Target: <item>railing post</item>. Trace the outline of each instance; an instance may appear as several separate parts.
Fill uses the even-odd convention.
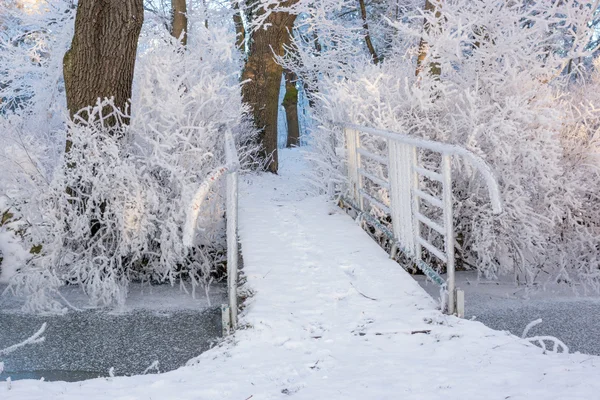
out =
[[[445,250],[447,258],[447,278],[448,300],[448,314],[454,314],[456,303],[455,280],[454,244],[453,216],[452,213],[453,208],[452,191],[451,166],[451,155],[443,152],[442,157],[441,168],[443,184],[443,215],[445,231]]]
[[[413,145],[405,144],[392,140],[388,140],[388,159],[390,191],[391,215],[394,234],[406,251],[411,252],[410,256],[416,256],[418,251],[416,244],[415,227],[413,212],[414,205],[412,195],[412,187],[414,183],[413,165],[416,160],[416,149]]]
[[[348,128],[344,128],[346,141],[346,145],[348,165],[348,175],[351,186],[351,190],[353,199],[359,206],[364,211],[364,206],[362,197],[360,191],[362,188],[362,179],[359,170],[361,163],[360,155],[357,150],[360,146],[359,132],[353,129]]]
[[[422,252],[421,245],[417,242],[421,234],[420,223],[416,216],[420,212],[419,197],[413,192],[420,189],[419,175],[416,170],[418,166],[417,147],[412,145],[412,150],[410,153],[410,163],[411,169],[410,173],[411,181],[410,193],[412,204],[412,224],[414,243],[414,256],[418,261],[422,261]]]
[[[227,175],[226,182],[227,187],[226,192],[227,228],[226,232],[227,238],[227,268],[228,278],[227,276],[228,289],[230,320],[231,329],[235,330],[237,326],[237,291],[238,269],[238,260],[239,254],[237,230],[238,224],[238,171],[236,167]],[[226,145],[231,158],[236,158],[236,160],[227,160],[231,162],[237,161],[237,155],[233,154],[235,149],[233,139],[230,132],[226,132]]]

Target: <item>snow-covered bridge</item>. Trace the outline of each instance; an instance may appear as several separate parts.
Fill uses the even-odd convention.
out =
[[[239,329],[219,346],[201,355],[187,366],[165,374],[115,378],[104,378],[75,383],[24,381],[0,384],[0,398],[4,400],[53,399],[220,399],[247,400],[288,398],[313,399],[594,399],[600,391],[600,357],[575,354],[544,354],[540,348],[505,332],[493,331],[482,324],[442,314],[433,299],[348,216],[324,197],[313,196],[301,178],[303,164],[299,151],[286,151],[282,158],[280,175],[267,174],[243,177],[240,186],[239,232],[243,257],[245,282],[242,288],[249,296],[240,315]]]

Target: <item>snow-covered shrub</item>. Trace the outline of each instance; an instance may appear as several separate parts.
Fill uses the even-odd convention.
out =
[[[5,283],[9,281],[11,277],[15,275],[19,269],[25,265],[32,254],[24,248],[23,237],[26,225],[8,206],[10,201],[5,197],[0,197],[0,283]]]
[[[193,293],[199,285],[209,284],[225,257],[223,193],[219,185],[211,191],[198,220],[199,228],[192,249],[182,245],[182,233],[189,202],[208,173],[225,162],[223,147],[225,130],[230,130],[236,139],[243,167],[249,167],[254,161],[254,131],[244,115],[239,86],[239,62],[233,32],[218,26],[195,26],[187,48],[183,47],[158,25],[147,24],[142,33],[137,62],[131,110],[115,110],[110,100],[104,100],[75,117],[57,136],[72,141],[72,149],[59,160],[48,184],[34,201],[42,220],[32,226],[32,242],[42,246],[42,254],[36,257],[13,278],[13,291],[30,297],[26,307],[32,311],[62,309],[58,288],[66,283],[81,285],[94,305],[120,304],[126,299],[129,281],[137,280],[181,283],[183,287],[190,285]],[[107,125],[113,119],[128,120],[128,124]]]
[[[65,102],[62,81],[62,58],[71,33],[73,14],[68,0],[47,0],[41,8],[20,8],[15,1],[10,0],[0,3],[0,170],[0,212],[13,217],[4,222],[0,228],[0,250],[3,258],[0,279],[6,281],[31,258],[31,249],[35,253],[39,248],[32,240],[32,234],[42,220],[37,201],[41,193],[47,189],[54,168],[64,147],[64,137],[55,131],[62,128]]]
[[[53,129],[60,128],[63,121],[62,114],[65,102],[62,75],[62,58],[69,45],[72,34],[74,14],[70,0],[47,0],[38,11],[18,8],[13,0],[0,3],[0,79],[0,115],[12,112],[22,116],[21,124],[26,131],[35,133],[39,136],[46,135]]]
[[[542,319],[538,319],[531,322],[525,327],[521,337],[522,338],[539,347],[543,350],[544,354],[548,352],[553,353],[558,353],[569,354],[569,347],[563,342],[559,339],[553,336],[543,335],[530,336],[530,337],[527,336],[530,330],[543,322]]]
[[[439,19],[432,13],[423,14],[436,29],[423,30],[422,13],[394,24],[405,46],[378,66],[364,63],[339,77],[329,74],[321,78],[321,120],[351,122],[461,145],[482,157],[493,169],[500,183],[505,212],[498,216],[492,214],[485,185],[468,164],[454,159],[454,189],[455,225],[461,249],[459,256],[488,276],[514,272],[523,282],[532,283],[535,279],[579,281],[598,287],[597,237],[600,219],[594,199],[600,188],[597,182],[597,152],[594,142],[597,128],[590,126],[596,114],[587,112],[588,121],[574,119],[575,112],[563,96],[568,90],[563,71],[570,60],[590,55],[586,46],[592,33],[586,26],[595,16],[590,7],[580,7],[574,2],[511,2],[454,0],[443,3]],[[325,123],[328,128],[315,135],[317,158],[323,164],[338,165],[340,169],[323,174],[323,178],[343,176],[343,163],[330,161],[336,156],[343,157],[343,138],[338,130]],[[414,62],[422,35],[427,43],[426,66],[417,79]],[[427,74],[429,63],[438,63],[442,72],[440,76]],[[374,142],[365,144],[370,150],[384,152],[384,148]],[[585,139],[577,139],[573,133],[586,128]],[[425,158],[420,161],[426,164],[435,160]]]

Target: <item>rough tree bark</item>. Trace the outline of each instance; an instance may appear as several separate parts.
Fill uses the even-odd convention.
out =
[[[247,81],[242,88],[243,101],[250,106],[255,124],[260,131],[259,139],[261,143],[263,155],[269,161],[265,167],[268,171],[276,173],[278,169],[277,138],[277,121],[279,105],[279,93],[283,68],[275,60],[273,55],[284,56],[284,46],[290,44],[290,35],[297,15],[284,12],[272,12],[266,19],[264,25],[252,32],[249,47],[249,51],[242,77],[242,81]],[[288,7],[294,4],[297,0],[289,0],[281,3],[281,7]]]
[[[187,7],[186,0],[171,0],[172,8],[172,22],[171,31],[171,35],[177,39],[181,39],[181,43],[185,46],[187,43],[188,19],[187,16]]]
[[[128,108],[132,90],[132,85],[138,40],[143,21],[143,0],[79,0],[77,8],[74,36],[70,48],[65,55],[63,62],[67,104],[71,117],[84,108],[96,105],[98,99],[114,97],[114,105],[125,112]],[[67,142],[67,152],[71,146]]]
[[[64,75],[68,108],[71,116],[86,107],[96,105],[98,98],[114,98],[114,104],[123,111],[127,109],[131,95],[137,45],[143,21],[143,0],[79,0],[77,8],[74,36],[71,45],[64,58]]]
[[[296,87],[297,75],[293,72],[286,69],[284,73],[286,91],[283,102],[283,105],[285,109],[288,131],[286,148],[295,147],[300,145],[299,140],[300,136],[298,114],[298,91]]]
[[[417,77],[425,68],[428,63],[429,67],[429,73],[434,76],[441,76],[441,65],[437,62],[427,60],[429,53],[429,45],[424,38],[421,38],[419,47],[419,51],[417,61],[417,67],[415,73]],[[435,13],[436,20],[442,17],[440,11],[442,0],[426,0],[424,8],[425,12]],[[427,33],[431,32],[432,26],[429,21],[425,20],[423,29]]]
[[[63,62],[64,76],[68,109],[72,118],[84,108],[96,105],[99,98],[114,98],[114,105],[124,112],[127,111],[132,92],[132,86],[138,40],[143,21],[143,0],[79,0],[76,15],[74,36],[70,48],[65,55]],[[101,228],[101,224],[96,220],[91,220],[91,235],[94,236]],[[117,117],[103,121],[107,126],[115,126],[118,121]],[[76,197],[76,191],[67,187],[67,194],[72,198]],[[72,145],[71,140],[67,139],[65,151],[70,152]],[[103,213],[106,204],[98,204]],[[67,168],[75,168],[74,164],[68,163]],[[82,207],[91,206],[84,201]],[[129,123],[125,117],[122,123]]]

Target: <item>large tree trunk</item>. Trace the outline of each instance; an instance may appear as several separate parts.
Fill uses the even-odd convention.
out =
[[[250,106],[255,124],[260,131],[259,138],[261,142],[263,155],[268,160],[266,170],[276,173],[278,169],[277,138],[277,126],[279,103],[279,93],[283,68],[275,61],[273,54],[284,56],[284,45],[290,44],[290,36],[296,16],[285,12],[272,12],[266,19],[264,26],[256,29],[252,32],[248,56],[242,76],[242,81],[247,81],[242,88],[243,101]],[[292,5],[297,0],[291,0],[282,6]]]
[[[299,140],[300,136],[298,114],[298,91],[296,85],[297,78],[296,74],[289,70],[285,70],[285,83],[286,91],[283,102],[286,114],[287,126],[288,130],[287,135],[287,148],[298,146],[300,145]]]
[[[186,0],[171,0],[172,6],[172,27],[171,32],[172,36],[177,39],[181,39],[182,44],[185,46],[187,43],[188,19],[187,16],[187,7]]]
[[[64,76],[68,109],[72,117],[83,108],[96,105],[98,99],[114,97],[114,105],[123,111],[127,111],[132,91],[132,85],[138,40],[143,21],[143,0],[79,0],[76,17],[74,35],[71,46],[64,58]]]
[[[67,103],[71,118],[83,109],[97,104],[98,99],[114,98],[114,105],[124,112],[128,111],[131,94],[138,40],[143,21],[143,0],[78,0],[74,34],[71,47],[65,55],[63,63]],[[91,236],[95,235],[101,227],[97,220],[91,220]],[[119,122],[117,117],[102,121],[108,126],[114,126]],[[67,187],[67,194],[72,198],[76,197],[76,191]],[[66,152],[71,151],[72,143],[68,138],[66,145]],[[104,211],[106,203],[94,205]],[[75,168],[70,162],[66,167]],[[128,123],[128,119],[121,119],[123,123]],[[91,206],[83,201],[83,207]]]

